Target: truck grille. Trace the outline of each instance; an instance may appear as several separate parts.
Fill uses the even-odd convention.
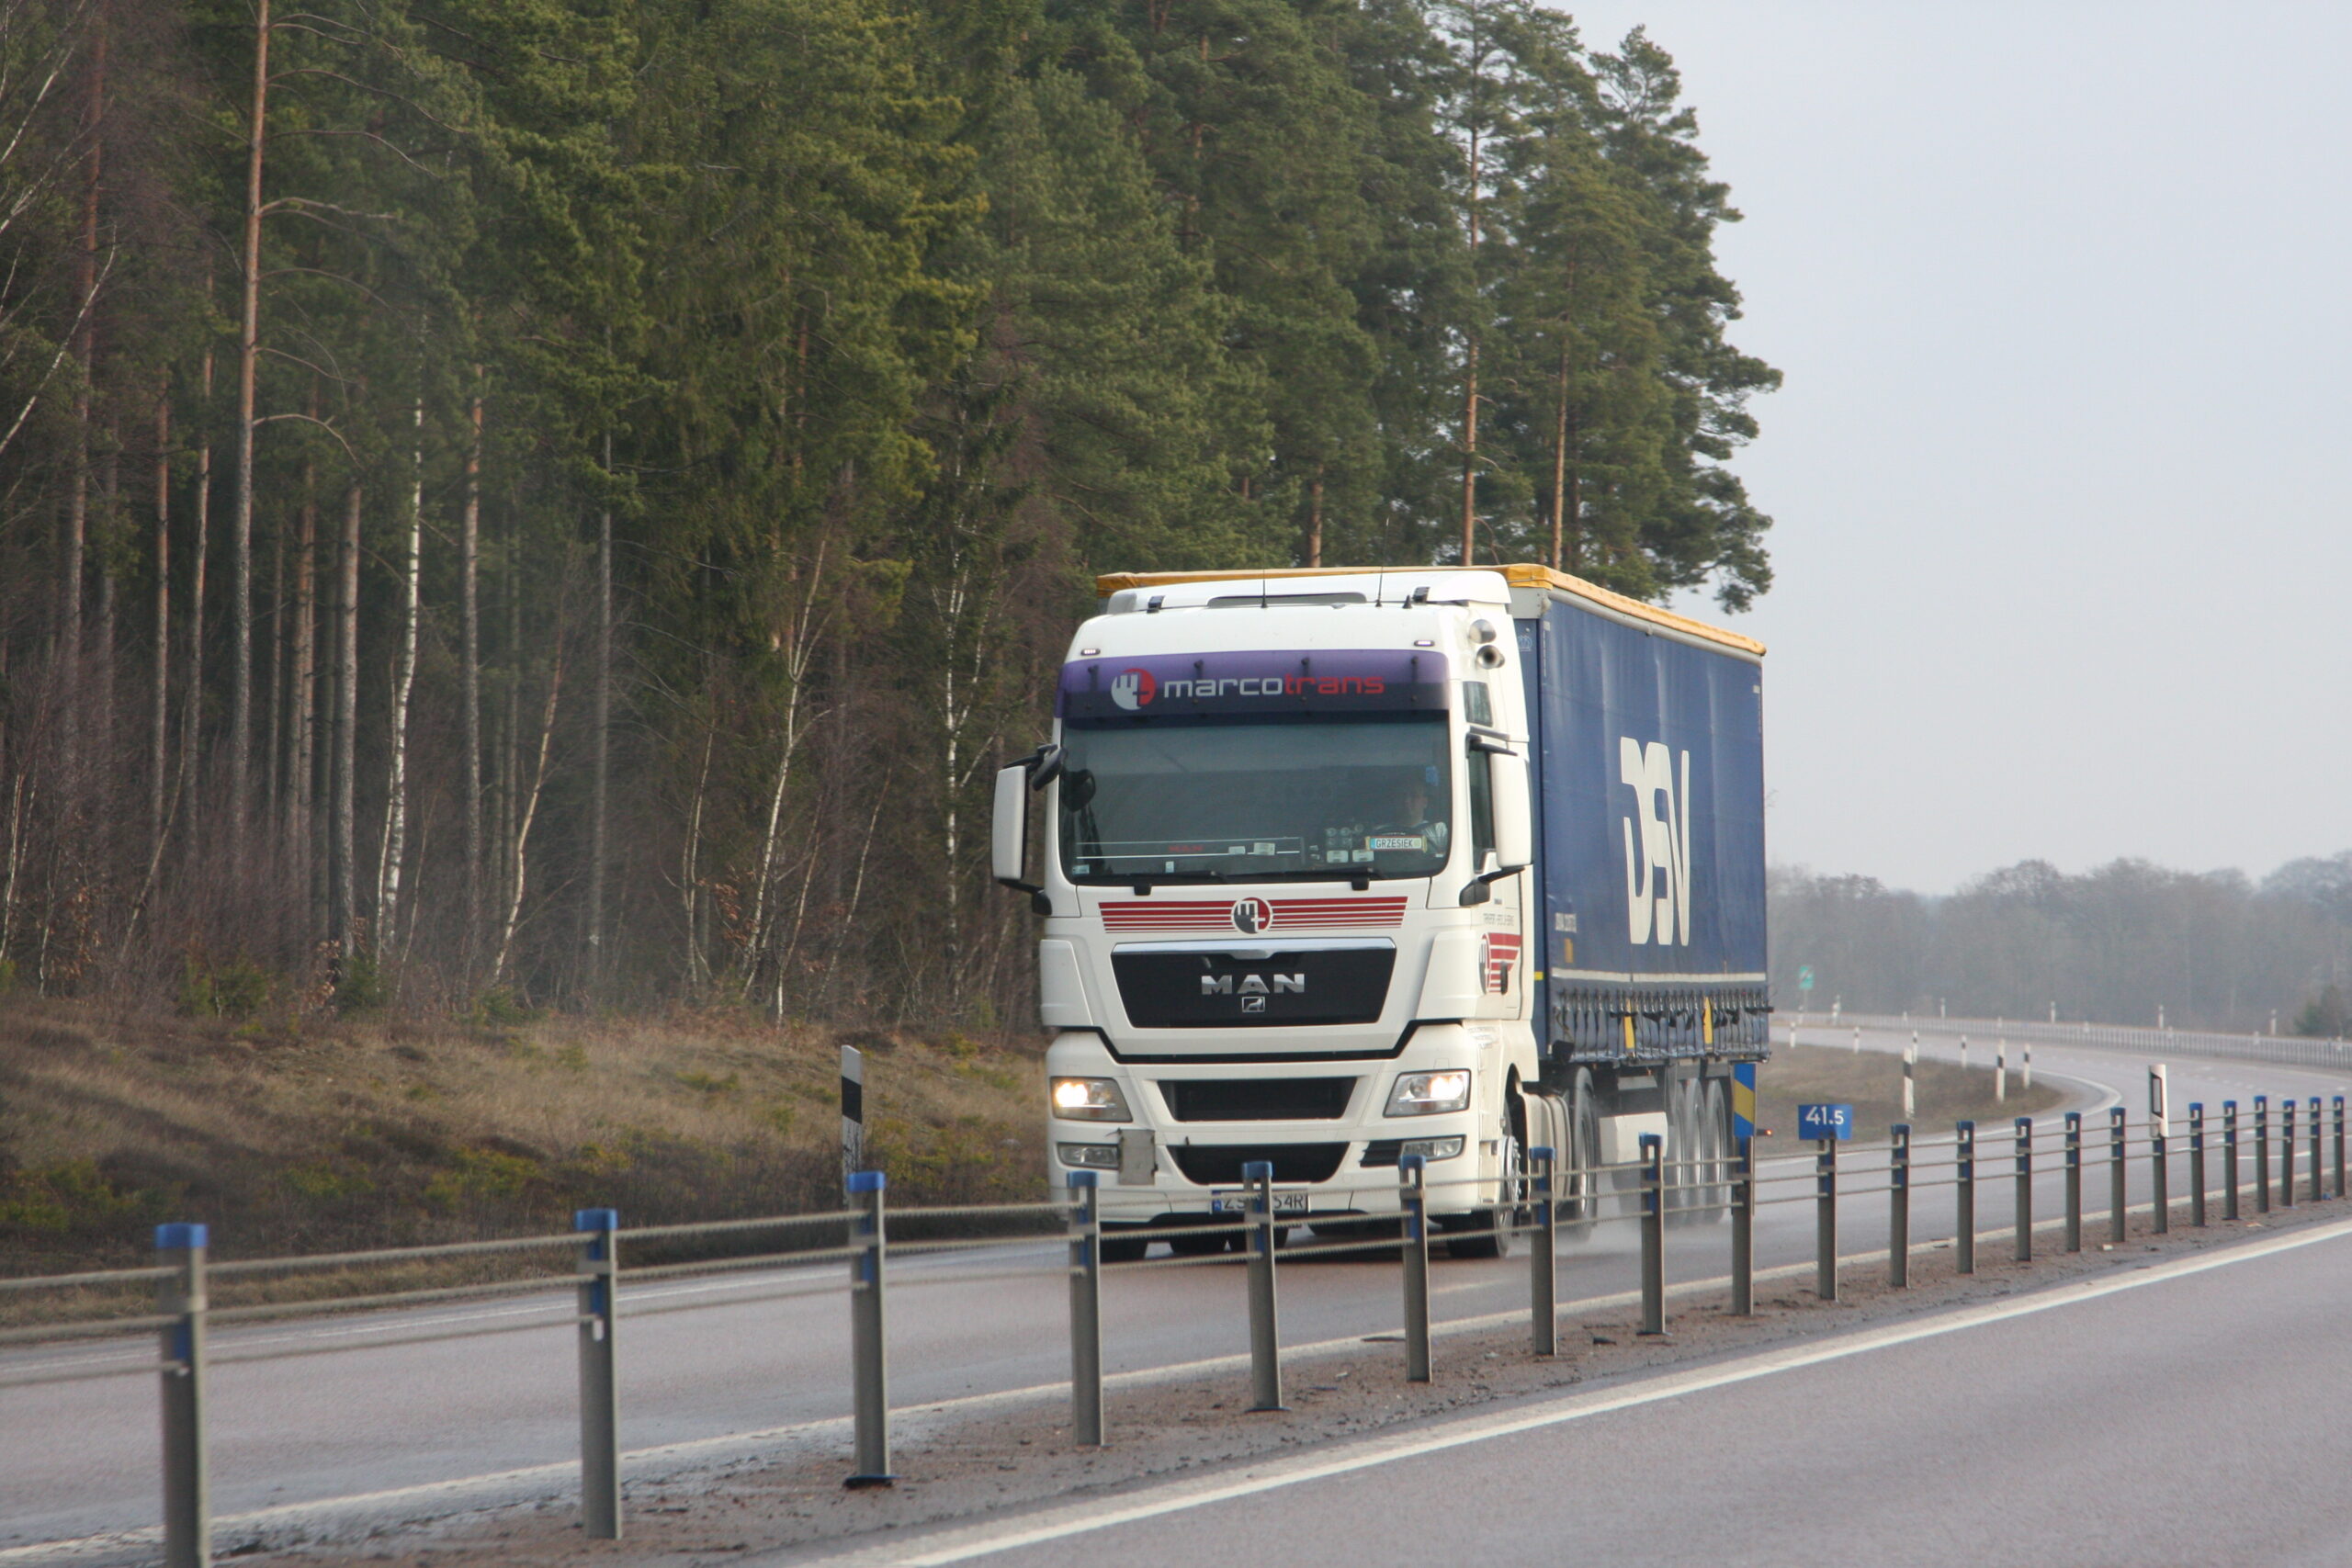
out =
[[[1158,1084],[1174,1119],[1181,1122],[1283,1121],[1335,1120],[1344,1115],[1356,1078],[1342,1077],[1280,1079],[1162,1080]]]
[[[1271,1161],[1273,1180],[1278,1183],[1312,1183],[1327,1180],[1336,1172],[1349,1147],[1345,1142],[1329,1144],[1175,1145],[1169,1150],[1185,1179],[1200,1185],[1238,1186],[1243,1181],[1243,1166],[1255,1161]]]
[[[1237,1028],[1348,1024],[1375,1022],[1384,1011],[1396,953],[1384,942],[1360,947],[1256,950],[1250,957],[1221,952],[1114,952],[1112,963],[1128,1020],[1139,1028]]]

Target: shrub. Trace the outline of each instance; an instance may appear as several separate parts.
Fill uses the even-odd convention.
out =
[[[243,955],[215,966],[199,953],[193,952],[186,958],[177,1002],[179,1013],[187,1017],[218,1018],[242,1021],[251,1019],[267,1006],[277,987],[274,974]]]

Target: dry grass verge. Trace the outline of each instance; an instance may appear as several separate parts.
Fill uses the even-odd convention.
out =
[[[630,1021],[565,1018],[503,1024],[266,1018],[240,1025],[49,1000],[0,1003],[0,1276],[146,1263],[147,1226],[164,1219],[209,1223],[220,1258],[399,1246],[568,1229],[576,1207],[614,1206],[628,1226],[740,1217],[838,1206],[838,1046],[845,1037],[830,1030],[775,1028],[724,1011]],[[951,1033],[931,1038],[870,1032],[847,1037],[866,1051],[869,1155],[910,1203],[1016,1201],[1043,1196],[1041,1055]]]
[[[1902,1062],[1896,1054],[1830,1046],[1778,1046],[1758,1074],[1758,1125],[1773,1131],[1772,1148],[1797,1145],[1796,1108],[1803,1103],[1848,1103],[1855,1106],[1855,1136],[1868,1140],[1884,1139],[1892,1123],[1902,1120]],[[1956,1063],[1924,1058],[1916,1065],[1915,1113],[1909,1118],[1919,1137],[1949,1136],[1957,1119],[1976,1120],[1982,1135],[2007,1131],[2010,1119],[2019,1115],[2041,1115],[2064,1104],[2069,1095],[2044,1079],[2025,1090],[2015,1068],[2008,1075],[2006,1100],[1995,1100],[1993,1068],[1973,1063],[1964,1072]]]

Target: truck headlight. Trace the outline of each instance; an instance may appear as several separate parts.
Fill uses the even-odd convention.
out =
[[[1060,1143],[1056,1145],[1060,1163],[1072,1168],[1115,1169],[1121,1165],[1121,1152],[1118,1145]],[[1459,1139],[1453,1141],[1459,1146]]]
[[[1385,1115],[1399,1116],[1440,1113],[1464,1111],[1469,1104],[1472,1074],[1466,1069],[1430,1072],[1411,1072],[1398,1076],[1386,1106]]]
[[[1132,1121],[1131,1111],[1116,1080],[1094,1077],[1057,1077],[1051,1080],[1050,1094],[1053,1116],[1059,1119],[1122,1122]]]
[[[1459,1135],[1441,1138],[1407,1140],[1401,1145],[1400,1155],[1418,1155],[1429,1162],[1459,1156],[1464,1145],[1464,1138]]]

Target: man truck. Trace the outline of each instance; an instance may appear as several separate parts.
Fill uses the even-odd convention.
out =
[[[1047,1150],[1054,1172],[1097,1170],[1107,1258],[1142,1258],[1157,1227],[1193,1228],[1245,1206],[1244,1167],[1267,1161],[1282,1221],[1340,1235],[1396,1223],[1399,1156],[1425,1158],[1429,1214],[1457,1257],[1506,1250],[1534,1145],[1554,1148],[1563,1217],[1572,1223],[1623,1197],[1642,1134],[1658,1134],[1675,1201],[1715,1213],[1769,1037],[1759,643],[1538,566],[1513,567],[1126,574],[1100,578],[1101,613],[1080,626],[1060,671],[1050,739],[996,779],[992,869],[1043,916],[1036,983],[1047,1046]],[[1170,1247],[1207,1251],[1225,1237],[1185,1235]]]

